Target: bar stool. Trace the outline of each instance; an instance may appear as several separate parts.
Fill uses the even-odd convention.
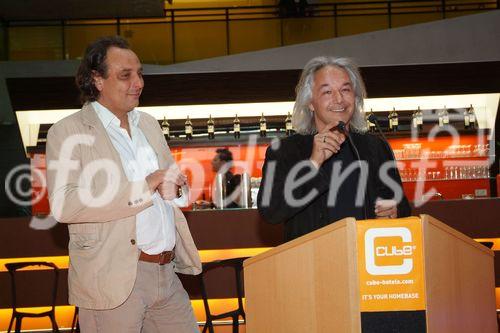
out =
[[[204,333],[208,330],[210,333],[214,333],[213,322],[215,320],[232,317],[232,321],[233,333],[238,333],[239,329],[239,319],[240,315],[245,321],[245,315],[242,298],[243,298],[243,283],[242,279],[243,261],[249,257],[240,257],[231,259],[219,260],[203,264],[203,270],[199,277],[200,285],[206,316],[206,321],[202,332]],[[234,269],[236,288],[236,292],[238,300],[238,308],[234,310],[218,314],[213,314],[211,313],[208,301],[207,289],[205,283],[205,278],[207,273],[212,270],[221,267],[228,267]]]
[[[492,249],[494,245],[494,242],[488,241],[480,241],[479,243],[483,245],[484,246],[485,246],[490,249]]]
[[[21,332],[21,324],[24,317],[36,318],[43,317],[49,317],[51,321],[53,332],[59,332],[59,330],[55,318],[55,307],[59,274],[59,270],[57,266],[50,262],[21,262],[17,263],[9,263],[5,264],[11,278],[12,302],[13,313],[8,328],[8,332],[10,332],[15,318],[16,323],[15,326],[15,333]],[[19,270],[30,266],[43,266],[49,268],[53,271],[53,288],[51,294],[51,309],[47,311],[38,313],[30,313],[18,311],[17,307],[18,293],[16,282],[17,275]]]
[[[79,319],[79,310],[77,306],[75,306],[75,310],[74,315],[72,321],[70,333],[78,333],[80,332]]]

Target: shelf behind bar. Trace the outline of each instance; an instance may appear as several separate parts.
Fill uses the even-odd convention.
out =
[[[236,139],[232,133],[216,133],[214,139],[208,139],[208,135],[198,136],[194,136],[192,140],[186,140],[185,137],[175,138],[168,139],[168,145],[171,147],[182,147],[186,146],[191,147],[209,147],[232,146],[248,145],[253,139],[256,145],[270,144],[273,139],[286,137],[285,131],[268,131],[265,137],[261,137],[258,131],[249,133],[241,133],[240,138]]]
[[[476,159],[481,160],[486,159],[490,159],[494,158],[494,155],[475,155],[473,156],[451,156],[435,157],[423,156],[412,158],[396,158],[397,161],[403,161],[401,162],[408,161],[419,161],[423,159],[430,160],[446,160],[469,159]]]
[[[203,134],[200,136],[196,136],[191,140],[185,140],[184,129],[171,129],[171,133],[182,136],[171,138],[168,142],[169,146],[174,147],[186,146],[193,147],[206,147],[223,145],[228,146],[238,146],[248,143],[248,139],[251,135],[255,135],[259,136],[257,124],[249,128],[250,132],[243,128],[239,139],[234,138],[232,127],[227,127],[223,130],[227,133],[216,133],[215,139],[209,141],[205,126],[202,128],[194,128],[194,135]],[[284,123],[278,127],[272,123],[268,125],[267,137],[262,138],[258,136],[257,144],[261,144],[270,143],[274,137],[282,138],[286,137],[284,127]],[[45,140],[47,131],[50,126],[46,126],[40,129],[39,140],[36,146],[28,146],[27,149],[28,154],[45,154]],[[412,130],[401,130],[396,132],[392,132],[384,131],[385,136],[389,139],[406,138],[411,139],[412,135]],[[476,129],[472,130],[458,129],[457,132],[461,135],[490,135],[490,129]],[[424,130],[417,133],[418,138],[425,138],[429,133],[424,126]],[[436,137],[441,137],[450,136],[449,132],[441,131],[436,134]],[[222,129],[215,127],[216,131],[218,132]],[[379,136],[376,132],[371,134]],[[279,127],[279,131],[275,130]]]
[[[417,183],[436,182],[441,182],[456,181],[460,181],[479,180],[490,180],[495,177],[483,177],[479,178],[443,178],[429,179],[409,180],[402,180],[403,183]]]

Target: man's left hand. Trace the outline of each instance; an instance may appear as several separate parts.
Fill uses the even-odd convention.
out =
[[[377,218],[397,218],[397,202],[394,200],[377,200],[375,204],[375,213]]]

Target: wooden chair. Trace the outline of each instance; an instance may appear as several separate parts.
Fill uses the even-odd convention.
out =
[[[242,279],[243,261],[249,257],[242,257],[240,258],[235,258],[231,259],[219,260],[203,264],[203,271],[199,276],[201,290],[206,316],[206,321],[202,332],[204,333],[208,330],[210,333],[214,333],[213,322],[215,320],[226,318],[232,318],[233,333],[238,333],[239,329],[239,317],[242,317],[245,321],[245,314],[243,306],[243,283]],[[207,293],[207,289],[205,283],[206,276],[210,271],[222,267],[228,267],[233,269],[235,278],[236,290],[238,301],[238,305],[237,309],[223,313],[217,314],[212,314],[208,301],[209,297]]]
[[[55,319],[55,307],[59,275],[59,270],[57,266],[50,262],[21,262],[17,263],[9,263],[5,264],[11,278],[12,304],[13,311],[8,330],[10,333],[15,319],[15,333],[21,332],[21,324],[24,317],[38,318],[39,317],[49,317],[51,321],[53,332],[60,332]],[[52,289],[50,293],[51,297],[50,303],[51,309],[47,311],[36,313],[23,312],[18,310],[18,292],[22,294],[23,290],[18,290],[18,286],[16,282],[18,275],[18,270],[25,268],[30,266],[43,266],[53,270],[54,275]]]

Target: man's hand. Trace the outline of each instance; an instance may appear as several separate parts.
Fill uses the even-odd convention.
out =
[[[341,145],[346,139],[345,135],[337,130],[331,131],[337,124],[332,123],[327,126],[320,132],[314,136],[313,147],[312,153],[310,159],[318,168],[328,159],[339,151]]]
[[[187,178],[180,170],[177,166],[173,166],[168,169],[161,169],[157,170],[146,177],[146,180],[152,193],[158,191],[161,197],[165,200],[172,200],[178,197],[178,192],[180,187],[187,184]]]
[[[166,172],[163,180],[158,187],[159,195],[165,200],[172,200],[178,197],[179,188],[187,184],[187,178],[176,165],[169,168]]]
[[[375,213],[377,218],[397,218],[397,202],[394,200],[377,200],[375,204]]]
[[[146,181],[152,194],[153,193],[154,193],[162,182],[165,177],[166,171],[168,170],[163,169],[159,169],[150,174],[146,177]]]

